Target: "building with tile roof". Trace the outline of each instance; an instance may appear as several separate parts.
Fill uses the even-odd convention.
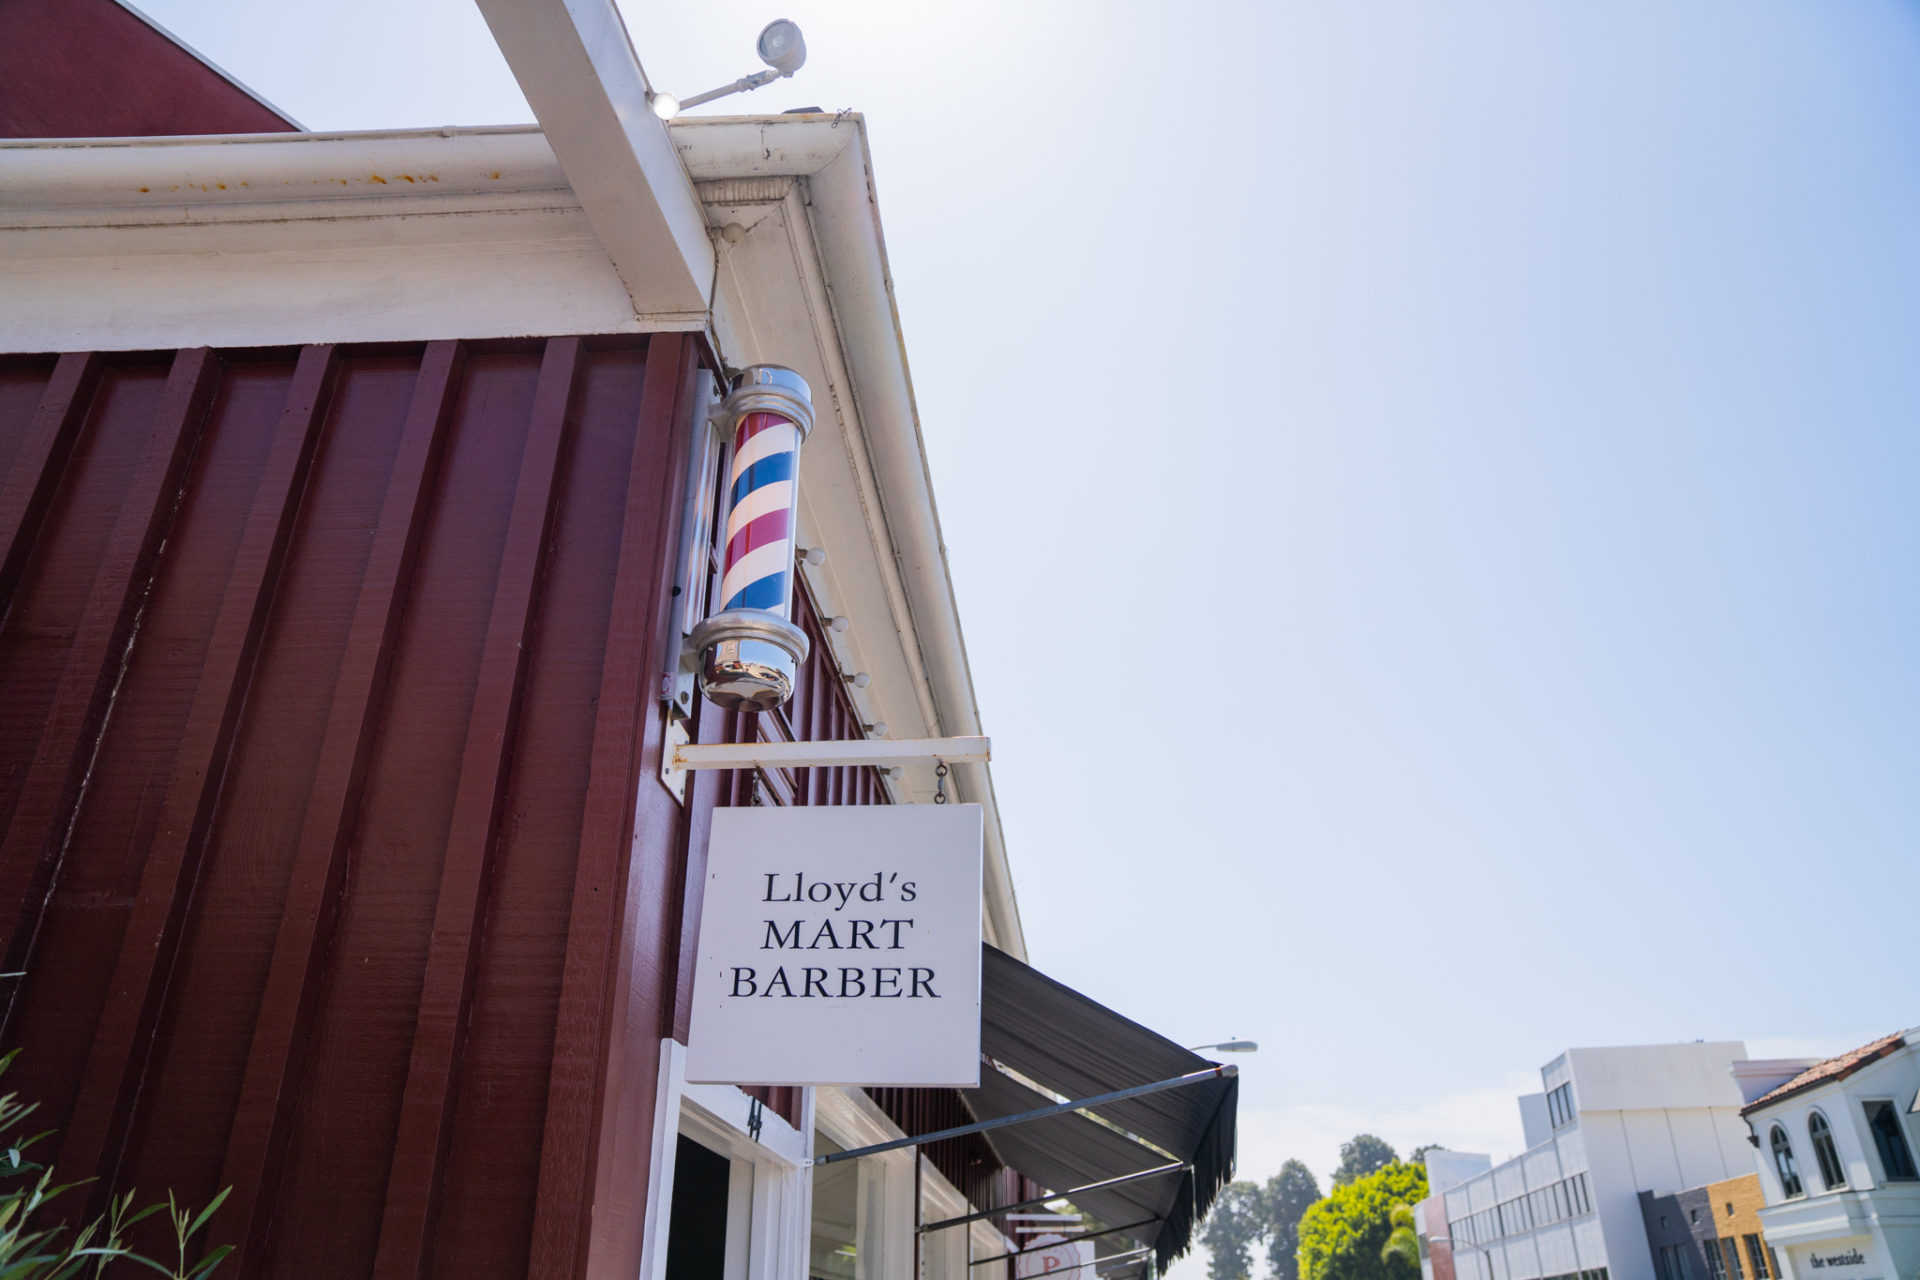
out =
[[[1766,1237],[1781,1255],[1784,1280],[1909,1280],[1920,1272],[1920,1165],[1916,1161],[1915,1105],[1920,1083],[1920,1027],[1881,1037],[1846,1053],[1791,1071],[1735,1073],[1748,1099],[1740,1111],[1751,1133],[1765,1204],[1758,1215]]]

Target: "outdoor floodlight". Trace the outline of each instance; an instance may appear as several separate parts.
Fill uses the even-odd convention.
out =
[[[757,37],[756,50],[761,60],[783,76],[791,76],[805,64],[806,52],[803,36],[797,24],[788,19],[778,19],[768,24]]]
[[[798,25],[787,19],[777,19],[763,28],[756,41],[756,53],[770,69],[746,76],[728,85],[683,99],[661,92],[652,92],[649,102],[654,113],[663,120],[671,120],[683,110],[733,94],[759,88],[781,78],[790,77],[804,65],[806,58],[805,42]]]

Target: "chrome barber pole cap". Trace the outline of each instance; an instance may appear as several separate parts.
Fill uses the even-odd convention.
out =
[[[699,656],[698,677],[703,694],[717,705],[734,710],[767,711],[784,704],[792,692],[797,669],[810,650],[806,634],[791,621],[799,452],[814,420],[809,387],[799,374],[782,366],[760,365],[746,369],[720,409],[721,428],[730,434],[733,448],[727,486],[725,540],[718,611],[695,628],[690,639]]]

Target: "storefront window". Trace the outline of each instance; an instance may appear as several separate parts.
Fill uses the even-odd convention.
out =
[[[1891,1181],[1906,1181],[1916,1179],[1915,1165],[1898,1117],[1892,1104],[1886,1101],[1869,1101],[1864,1104],[1867,1119],[1876,1144],[1886,1178]]]
[[[723,1280],[725,1273],[731,1164],[726,1157],[683,1135],[677,1138],[677,1151],[671,1201],[666,1272],[678,1280]]]
[[[810,1245],[810,1280],[854,1280],[856,1275],[859,1177],[859,1161],[851,1160],[812,1168],[812,1211]],[[824,1135],[815,1133],[816,1154],[840,1151],[844,1149]]]
[[[1809,1134],[1826,1189],[1835,1189],[1846,1185],[1844,1169],[1839,1159],[1830,1126],[1823,1114],[1815,1110],[1809,1118]]]

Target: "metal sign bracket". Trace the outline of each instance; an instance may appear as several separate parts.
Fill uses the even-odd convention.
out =
[[[678,796],[684,796],[686,772],[705,769],[743,770],[861,766],[886,768],[930,761],[943,765],[984,764],[991,760],[991,739],[981,736],[896,740],[886,739],[843,741],[724,744],[692,744],[670,727],[662,756],[661,779]]]

